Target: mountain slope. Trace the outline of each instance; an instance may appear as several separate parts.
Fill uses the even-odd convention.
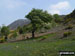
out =
[[[75,18],[75,10],[72,10],[74,11],[66,16],[68,18]]]
[[[30,20],[26,19],[19,19],[15,21],[9,25],[8,26],[10,30],[13,30],[18,29],[16,28],[20,26],[21,27],[30,23]]]
[[[75,11],[74,9],[71,13],[65,16],[64,21],[66,23],[75,24]]]

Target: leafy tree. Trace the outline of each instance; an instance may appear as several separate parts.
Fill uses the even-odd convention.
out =
[[[27,19],[31,20],[31,25],[32,37],[33,39],[35,36],[35,31],[40,28],[45,24],[43,23],[47,23],[51,21],[52,20],[52,16],[50,14],[49,15],[47,11],[44,11],[40,9],[32,9],[30,13],[27,15],[26,16]]]
[[[51,28],[50,25],[52,23],[48,23],[46,24],[45,24],[44,28],[47,30]]]
[[[9,28],[7,26],[3,26],[1,29],[1,33],[4,37],[5,35],[5,40],[9,39],[8,38],[8,36],[10,32]]]
[[[23,26],[23,29],[24,33],[29,32],[31,32],[31,24],[27,24],[29,25]]]
[[[54,21],[57,23],[58,23],[62,20],[61,19],[58,14],[54,14],[53,17],[54,17]]]

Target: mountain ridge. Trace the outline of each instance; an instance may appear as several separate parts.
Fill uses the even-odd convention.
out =
[[[9,29],[12,30],[18,29],[16,28],[19,27],[19,26],[22,27],[25,25],[29,24],[30,22],[30,20],[26,19],[19,19],[15,21],[8,25]]]

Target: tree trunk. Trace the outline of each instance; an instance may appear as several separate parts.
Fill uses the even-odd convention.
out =
[[[6,35],[5,38],[6,42],[8,38],[7,37]]]
[[[35,38],[35,33],[36,27],[34,23],[32,26],[33,27],[32,30],[32,38]]]
[[[32,34],[32,38],[36,37],[35,36],[35,31],[33,29]]]

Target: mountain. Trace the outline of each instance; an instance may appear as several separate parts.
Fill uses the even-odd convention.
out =
[[[30,20],[26,19],[19,19],[13,22],[9,25],[8,26],[10,30],[14,30],[18,28],[16,27],[21,27],[30,23]]]
[[[66,23],[75,24],[75,11],[74,9],[71,13],[65,16],[64,21]]]
[[[75,16],[75,10],[74,8],[73,12],[72,12],[65,17],[67,18],[73,18],[74,20]]]

